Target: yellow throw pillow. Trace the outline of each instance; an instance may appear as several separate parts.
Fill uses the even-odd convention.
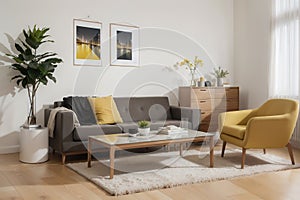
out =
[[[115,123],[123,123],[123,121],[121,117],[115,102],[112,97],[112,108],[113,116]]]
[[[107,124],[122,123],[123,121],[118,111],[115,103],[112,97],[113,96],[107,96],[105,97],[97,97],[89,98],[90,101],[93,109],[95,112],[96,117],[99,124]]]

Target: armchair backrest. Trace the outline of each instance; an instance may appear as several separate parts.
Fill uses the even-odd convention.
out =
[[[296,123],[298,117],[299,109],[299,105],[297,101],[289,99],[270,99],[267,101],[262,105],[258,108],[253,110],[250,114],[239,123],[240,124],[246,125],[249,120],[254,117],[263,116],[270,116],[277,115],[288,114],[290,115],[291,123],[292,127],[294,127]]]
[[[298,114],[298,102],[294,100],[288,99],[270,99],[261,106],[258,109],[256,115],[259,116],[270,116],[274,115],[289,114],[287,113],[293,114],[297,114],[296,117]]]

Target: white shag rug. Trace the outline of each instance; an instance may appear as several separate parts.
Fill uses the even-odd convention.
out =
[[[240,169],[241,157],[241,151],[235,150],[226,150],[224,158],[220,158],[220,151],[215,151],[214,158],[214,168],[209,168],[209,156],[208,152],[202,152],[195,150],[184,151],[183,157],[180,157],[178,151],[158,153],[154,154],[141,154],[133,156],[118,158],[115,161],[115,174],[113,179],[109,179],[109,170],[107,166],[109,165],[109,160],[93,161],[91,168],[87,168],[87,162],[75,163],[69,163],[67,166],[96,184],[112,195],[120,195],[171,187],[188,184],[228,179],[236,177],[256,174],[264,172],[276,171],[295,168],[299,167],[299,165],[291,165],[291,161],[271,155],[258,152],[247,152],[245,165],[245,169]]]

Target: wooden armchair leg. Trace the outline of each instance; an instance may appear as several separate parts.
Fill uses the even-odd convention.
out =
[[[227,142],[223,141],[223,142],[222,148],[221,157],[224,157],[224,154]]]
[[[241,169],[244,169],[244,165],[246,156],[246,150],[244,147],[242,150],[242,156]]]
[[[266,149],[264,147],[263,152],[265,155],[266,153]]]
[[[290,157],[292,164],[293,165],[295,165],[295,162],[293,154],[292,147],[290,143],[289,143],[285,146],[287,146]]]

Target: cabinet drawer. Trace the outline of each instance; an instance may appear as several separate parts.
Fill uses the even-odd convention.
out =
[[[238,88],[227,88],[226,91],[226,98],[229,99],[237,99],[239,96],[239,92]]]
[[[212,104],[210,100],[192,100],[191,105],[192,108],[200,108],[202,110],[210,111],[212,108]]]
[[[191,91],[191,99],[195,99],[199,100],[206,99],[218,99],[233,98],[237,98],[238,96],[238,89],[234,88],[197,88],[193,88]]]
[[[191,99],[193,100],[197,100],[210,99],[211,97],[209,89],[202,88],[204,89],[198,88],[200,89],[196,88],[198,89],[192,89],[191,92]]]

